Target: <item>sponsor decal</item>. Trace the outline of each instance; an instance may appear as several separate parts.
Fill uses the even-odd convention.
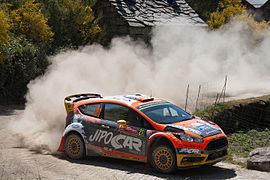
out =
[[[93,136],[93,133],[89,138],[89,142],[94,142],[103,143],[106,145],[110,145],[115,149],[129,148],[131,150],[135,150],[139,152],[141,152],[142,140],[141,140],[138,138],[133,137],[124,135],[122,134],[115,135],[111,132],[110,132],[103,130],[98,129]]]
[[[71,127],[74,128],[79,128],[79,125],[77,124],[72,124]]]
[[[179,125],[167,125],[175,128],[183,129],[182,130],[191,132],[199,135],[203,137],[206,137],[221,133],[221,130],[215,128],[209,125],[205,124],[197,123],[191,124],[192,128]]]
[[[146,138],[138,135],[138,133],[134,134],[134,136],[125,134],[124,132],[120,131],[117,130],[119,129],[101,129],[96,126],[88,126],[87,131],[87,139],[90,144],[96,145],[101,147],[105,149],[108,149],[114,151],[114,150],[140,155],[145,155],[146,142]],[[143,136],[145,136],[145,132],[143,132]]]
[[[177,149],[179,154],[199,154],[202,152],[198,149],[194,149],[186,148],[180,148],[182,149]]]
[[[220,130],[213,127],[207,124],[202,124],[198,123],[199,125],[195,128],[198,129],[200,131],[202,136],[205,137],[210,136],[221,133],[221,132]]]
[[[142,137],[146,136],[145,135],[145,133],[146,129],[140,128],[138,131],[138,135]]]

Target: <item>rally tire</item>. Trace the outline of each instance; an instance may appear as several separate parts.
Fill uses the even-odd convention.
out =
[[[151,164],[154,169],[155,170],[162,173],[170,173],[176,170],[176,158],[175,153],[173,148],[169,146],[155,146],[153,150],[151,156]]]
[[[72,135],[68,135],[65,142],[65,152],[66,154],[70,159],[77,160],[83,159],[85,156],[85,147],[84,143],[82,139],[79,135],[75,134],[70,134]]]

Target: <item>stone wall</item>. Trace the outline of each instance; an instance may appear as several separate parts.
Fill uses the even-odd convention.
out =
[[[221,126],[223,130],[227,133],[233,133],[239,131],[247,131],[251,129],[260,129],[264,130],[266,128],[270,128],[270,101],[257,101],[259,102],[255,102],[243,105],[235,106],[229,109],[227,109],[223,111],[212,117],[211,116],[211,120]]]

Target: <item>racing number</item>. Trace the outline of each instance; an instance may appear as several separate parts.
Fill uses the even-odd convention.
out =
[[[138,134],[139,136],[144,137],[145,135],[145,129],[141,128],[140,130],[139,128]]]

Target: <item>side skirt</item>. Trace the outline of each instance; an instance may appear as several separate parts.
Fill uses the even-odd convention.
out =
[[[86,145],[87,149],[87,156],[102,156],[114,158],[121,159],[136,161],[141,162],[147,162],[147,156],[142,156],[133,154],[129,154],[124,152],[116,151],[107,150],[101,147],[90,144],[88,144]]]

